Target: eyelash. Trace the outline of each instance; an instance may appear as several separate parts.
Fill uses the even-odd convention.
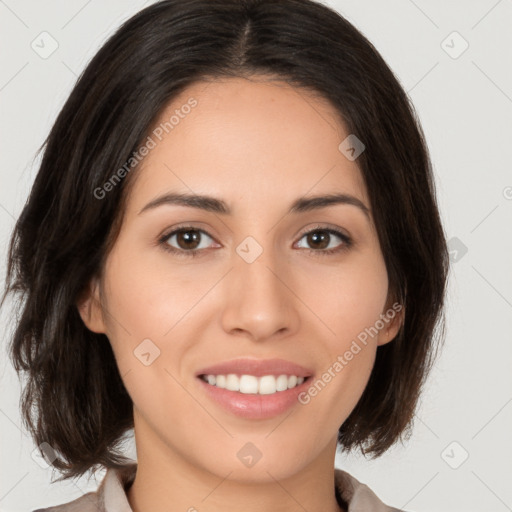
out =
[[[301,240],[304,236],[314,232],[320,231],[337,236],[344,242],[339,247],[330,249],[302,249],[315,256],[325,256],[343,252],[348,250],[352,247],[353,243],[352,239],[343,233],[335,229],[319,225],[301,234],[299,240]],[[162,237],[158,241],[159,245],[161,245],[164,251],[171,253],[180,257],[197,257],[204,249],[183,250],[172,247],[167,242],[170,237],[180,232],[195,231],[203,233],[213,239],[213,238],[210,234],[203,230],[192,226],[180,226]]]

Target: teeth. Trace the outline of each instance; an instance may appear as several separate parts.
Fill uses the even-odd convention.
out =
[[[212,385],[232,391],[238,391],[245,394],[260,394],[264,395],[271,394],[293,388],[303,383],[305,379],[294,375],[289,376],[284,374],[278,376],[268,375],[260,377],[256,377],[251,375],[243,375],[239,376],[235,374],[230,374],[226,375],[203,375],[202,379]]]
[[[237,375],[233,374],[228,374],[226,377],[226,384],[225,388],[231,391],[239,391],[240,389],[240,380]]]

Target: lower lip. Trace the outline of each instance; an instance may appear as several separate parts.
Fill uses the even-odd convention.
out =
[[[197,377],[201,384],[207,395],[226,410],[240,417],[247,419],[266,419],[271,418],[283,413],[298,403],[298,395],[308,387],[311,377],[305,379],[303,383],[293,388],[267,395],[253,394],[246,394],[217,387],[206,382],[201,378]]]

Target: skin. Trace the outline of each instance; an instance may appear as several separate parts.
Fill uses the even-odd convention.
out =
[[[101,278],[91,280],[88,294],[78,306],[84,323],[90,330],[108,335],[125,385],[133,401],[138,472],[126,495],[134,512],[207,511],[340,511],[334,495],[334,466],[337,430],[354,408],[369,379],[378,345],[392,341],[400,326],[400,314],[375,335],[308,405],[298,404],[284,414],[265,420],[247,420],[229,413],[208,398],[194,375],[201,367],[239,357],[286,359],[313,369],[318,378],[349,348],[353,340],[389,310],[387,272],[372,219],[355,206],[340,204],[297,214],[287,213],[292,201],[301,196],[341,192],[353,195],[371,208],[357,160],[349,161],[337,146],[349,135],[334,108],[323,99],[279,81],[231,78],[193,84],[167,106],[156,126],[192,97],[199,103],[145,156],[128,200],[121,232],[106,262]],[[227,215],[169,204],[138,214],[145,205],[163,192],[208,194],[225,200],[234,213]],[[199,234],[201,255],[181,257],[165,251],[157,239],[184,223],[207,232]],[[324,246],[303,236],[319,223],[338,229],[352,238],[354,246],[334,254],[322,254]],[[134,350],[147,337],[160,349],[160,355],[147,367],[134,356]],[[250,264],[235,251],[248,235],[254,238],[264,251]],[[238,459],[237,453],[248,441],[257,446],[263,457],[249,469]],[[174,236],[164,242],[186,253],[191,243]],[[335,235],[327,236],[328,249],[345,244]]]

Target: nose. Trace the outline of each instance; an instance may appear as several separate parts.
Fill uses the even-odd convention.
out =
[[[252,262],[235,251],[233,255],[233,267],[227,277],[224,289],[224,306],[222,312],[222,326],[227,333],[240,336],[244,336],[254,341],[262,341],[272,338],[288,336],[297,330],[299,326],[299,313],[298,309],[300,302],[293,291],[293,277],[285,261],[279,259],[275,252],[265,248],[262,253]]]

